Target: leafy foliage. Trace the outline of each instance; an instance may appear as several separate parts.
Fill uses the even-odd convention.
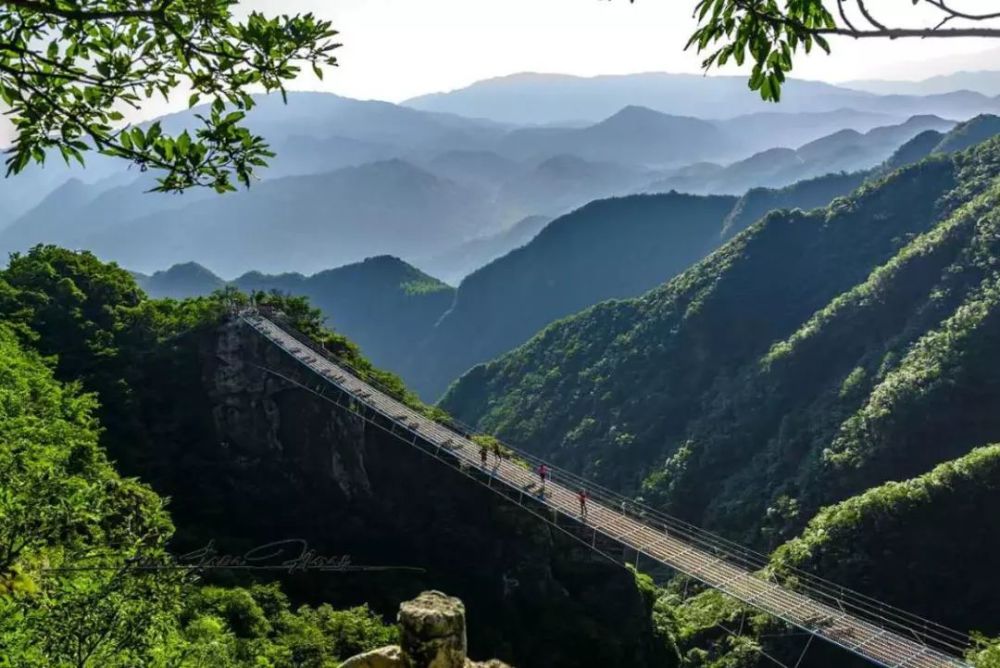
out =
[[[832,34],[855,38],[894,39],[904,37],[930,38],[971,36],[1000,37],[1000,30],[989,25],[975,26],[975,22],[987,22],[997,17],[993,12],[980,13],[958,10],[943,2],[913,0],[911,5],[926,4],[939,15],[935,23],[919,27],[891,25],[876,18],[863,0],[837,0],[837,19],[821,0],[698,0],[695,11],[698,27],[688,42],[688,49],[695,44],[699,52],[712,49],[703,62],[703,68],[721,67],[731,60],[741,66],[749,57],[753,63],[748,87],[759,91],[763,100],[780,101],[781,87],[793,65],[793,59],[800,50],[808,54],[817,46],[829,54],[830,48],[826,38]],[[953,21],[965,24],[960,27],[951,27]],[[851,17],[851,9],[856,10],[856,16]]]
[[[335,65],[336,34],[329,22],[317,20],[312,14],[268,18],[254,11],[241,23],[232,17],[236,0],[158,0],[154,2],[94,0],[68,0],[57,2],[3,2],[4,11],[0,17],[0,42],[5,46],[0,60],[0,97],[7,106],[17,134],[8,162],[8,174],[22,171],[30,162],[44,163],[48,151],[57,149],[65,160],[83,162],[86,151],[94,150],[133,162],[143,170],[152,167],[166,172],[159,182],[158,190],[179,191],[192,186],[210,186],[221,192],[235,189],[235,181],[248,186],[255,170],[272,155],[264,141],[241,125],[245,111],[253,107],[252,86],[284,93],[284,83],[298,76],[302,62],[311,66],[319,77],[323,66]],[[122,108],[139,108],[145,99],[190,90],[191,107],[204,97],[212,102],[206,111],[195,115],[202,125],[193,134],[185,130],[175,137],[164,135],[158,122],[145,127],[122,127]]]
[[[781,86],[793,64],[793,56],[801,48],[807,55],[816,46],[829,53],[830,49],[828,42],[820,32],[836,28],[836,21],[820,0],[808,0],[784,3],[783,7],[773,0],[699,0],[695,12],[700,24],[688,43],[688,47],[696,45],[699,52],[717,43],[722,42],[703,62],[703,68],[721,67],[731,60],[742,66],[749,55],[753,63],[748,84],[751,90],[759,91],[763,100],[780,101]]]
[[[779,574],[790,566],[821,573],[836,581],[924,616],[939,617],[945,609],[954,625],[962,629],[988,625],[993,633],[1000,615],[995,594],[992,556],[1000,546],[996,532],[980,519],[1000,509],[1000,446],[981,447],[924,475],[902,482],[890,482],[820,511],[799,536],[776,549],[771,562]],[[962,569],[943,567],[961,561]]]
[[[689,519],[768,548],[795,532],[820,507],[900,475],[913,476],[1000,435],[988,405],[995,400],[995,340],[994,269],[1000,145],[995,141],[953,158],[937,157],[869,184],[821,212],[772,213],[687,272],[640,299],[600,305],[548,328],[522,348],[470,372],[452,388],[441,405],[467,422],[622,488],[631,489]]]
[[[0,641],[3,665],[54,667],[196,666],[200,665],[328,668],[349,655],[394,641],[397,633],[364,607],[338,611],[326,605],[291,610],[288,600],[275,585],[225,589],[199,585],[186,570],[177,569],[166,548],[174,530],[163,500],[141,482],[120,476],[105,455],[97,413],[108,417],[111,427],[104,435],[123,453],[134,451],[143,434],[136,426],[136,414],[148,400],[142,387],[129,384],[142,376],[128,370],[139,360],[189,330],[213,325],[231,302],[246,299],[235,292],[187,302],[153,302],[143,297],[126,271],[98,262],[92,255],[41,246],[25,256],[15,256],[0,280],[0,473]],[[80,383],[60,384],[50,366],[100,393],[100,407],[93,394],[81,394]],[[309,309],[297,302],[288,309],[309,319]],[[36,346],[52,357],[45,358],[25,347]]]

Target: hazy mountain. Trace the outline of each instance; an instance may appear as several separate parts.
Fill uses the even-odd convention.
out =
[[[884,163],[883,168],[889,171],[918,161],[929,155],[942,140],[946,133],[933,130],[926,130],[903,144]]]
[[[981,115],[957,125],[945,133],[930,131],[922,133],[900,147],[878,170],[883,173],[899,167],[914,163],[934,153],[948,153],[960,151],[987,140],[1000,133],[1000,117],[989,115]]]
[[[944,135],[939,143],[934,147],[933,152],[944,153],[960,151],[989,139],[1000,133],[1000,117],[993,115],[980,115],[956,127]]]
[[[137,178],[137,171],[129,171],[128,166],[119,161],[96,154],[87,154],[87,169],[82,168],[75,162],[67,166],[61,158],[54,156],[43,165],[30,164],[21,174],[5,177],[0,172],[0,231],[19,217],[42,202],[48,195],[71,179],[75,179],[78,183],[90,185],[95,193]]]
[[[416,109],[455,113],[467,116],[521,124],[557,123],[581,120],[595,122],[608,117],[628,105],[637,105],[668,114],[709,119],[775,111],[774,106],[747,92],[745,77],[655,73],[601,76],[586,78],[563,75],[525,73],[481,81],[459,90],[422,96],[403,103]],[[1000,101],[977,93],[949,93],[933,96],[881,96],[819,82],[790,80],[783,89],[781,108],[782,113],[827,112],[846,108],[905,117],[920,114],[933,114],[949,118],[963,118],[1000,109]]]
[[[882,126],[886,126],[902,122],[906,118],[897,114],[862,111],[851,109],[839,109],[831,111],[790,113],[783,111],[783,105],[779,105],[779,110],[753,113],[725,120],[713,121],[715,125],[732,136],[739,136],[748,152],[778,147],[794,148],[838,131],[848,129],[864,132]]]
[[[470,273],[512,250],[526,244],[552,220],[543,216],[530,216],[515,224],[508,229],[496,234],[470,240],[441,253],[429,257],[416,259],[415,263],[434,275],[451,284],[457,284]]]
[[[50,225],[30,238],[35,226],[16,224],[26,234],[0,234],[0,247],[15,249],[38,242],[54,242],[92,249],[98,254],[144,272],[179,262],[194,261],[231,276],[252,268],[268,271],[297,267],[306,272],[357,260],[381,252],[418,255],[440,250],[490,229],[490,212],[483,209],[483,202],[466,188],[396,159],[314,175],[267,180],[246,191],[220,197],[186,200],[187,194],[173,200],[187,205],[135,218],[118,219],[111,225],[86,226],[89,216],[78,223],[75,216],[55,209],[48,218]],[[93,218],[99,218],[101,207],[96,207]]]
[[[192,189],[182,194],[149,192],[155,185],[155,177],[148,173],[141,176],[130,175],[128,182],[116,176],[92,185],[73,178],[51,192],[37,205],[0,231],[0,252],[22,251],[38,243],[51,243],[72,248],[87,248],[89,242],[96,235],[126,224],[140,216],[175,210],[209,199],[214,199],[219,196],[210,189]]]
[[[507,219],[517,219],[535,214],[554,216],[571,210],[596,199],[627,193],[648,180],[653,173],[646,170],[609,162],[593,162],[571,155],[556,155],[503,183],[496,196],[496,209]]]
[[[745,77],[655,73],[599,76],[587,78],[556,74],[522,73],[477,82],[459,90],[421,96],[405,101],[405,105],[422,110],[454,113],[470,117],[487,118],[516,124],[535,124],[602,120],[629,105],[638,105],[665,113],[704,118],[729,117],[761,111],[773,111],[774,107],[747,93]],[[851,102],[869,95],[822,83],[790,81],[783,102],[790,111],[823,111],[852,106]],[[836,100],[821,108],[817,106],[816,98]],[[809,108],[801,98],[812,98]]]
[[[491,121],[465,118],[445,113],[430,113],[378,100],[358,100],[320,92],[289,92],[287,106],[279,94],[255,96],[256,105],[246,116],[246,126],[266,137],[271,142],[277,144],[293,137],[308,137],[316,140],[342,138],[369,144],[392,146],[399,150],[437,150],[480,147],[504,133],[507,128]],[[202,113],[204,106],[160,118],[165,131],[173,132],[192,125],[194,113]]]
[[[276,155],[271,159],[267,168],[261,172],[261,176],[268,179],[284,176],[322,173],[348,167],[400,157],[407,150],[397,145],[368,141],[341,136],[328,136],[292,135],[286,138],[272,140],[272,148]],[[327,130],[339,130],[335,126]]]
[[[360,346],[367,357],[387,368],[399,368],[408,353],[408,342],[426,336],[434,324],[452,304],[456,290],[393,256],[369,257],[361,262],[307,276],[297,273],[271,275],[252,270],[227,283],[200,264],[191,262],[177,265],[149,276],[133,273],[139,285],[153,298],[181,298],[207,295],[229,284],[243,291],[276,291],[290,295],[308,297],[312,305],[321,310],[329,326],[346,335]]]
[[[536,158],[559,154],[572,154],[589,160],[653,166],[678,163],[729,155],[735,152],[740,144],[737,135],[731,136],[711,123],[695,118],[669,115],[631,104],[596,124],[580,128],[526,128],[512,131],[501,139],[499,151],[504,154],[520,158]]]
[[[837,197],[847,195],[863,184],[869,176],[867,172],[854,172],[852,173],[834,173],[801,181],[781,189],[753,188],[741,197],[724,219],[721,234],[725,238],[732,237],[748,227],[770,211],[781,209],[797,209],[808,210],[826,206]]]
[[[425,395],[434,396],[472,359],[486,360],[505,349],[512,349],[549,322],[605,298],[626,296],[657,276],[669,276],[691,265],[713,249],[743,231],[772,210],[808,210],[823,207],[867,184],[872,189],[889,169],[881,165],[876,169],[845,173],[833,173],[807,179],[779,189],[754,188],[738,199],[722,197],[703,198],[672,193],[648,199],[622,198],[593,203],[548,225],[532,242],[468,276],[459,287],[454,306],[440,321],[416,358],[416,363],[400,372]],[[925,125],[952,125],[939,119],[926,118],[892,128],[873,130],[866,135],[878,141],[901,138]],[[988,118],[979,118],[956,127],[944,137],[982,136],[991,125]],[[838,142],[811,147],[817,160],[838,152]],[[898,168],[921,160],[923,155],[898,153],[891,159]],[[641,239],[641,234],[654,241],[648,246]],[[780,155],[786,151],[777,149],[771,153]]]
[[[277,154],[268,168],[261,169],[257,176],[266,180],[292,175],[320,173],[376,161],[447,150],[478,149],[492,146],[509,128],[489,121],[463,118],[448,114],[429,113],[380,101],[361,101],[326,93],[289,92],[286,106],[278,94],[254,96],[258,105],[247,115],[247,126],[264,136]],[[16,178],[0,180],[0,229],[27,212],[71,177],[94,185],[114,177],[116,186],[139,178],[140,174],[120,161],[88,152],[85,169],[75,166],[67,167],[58,155],[51,155],[44,166],[32,165]],[[206,110],[205,106],[160,117],[165,132],[173,133],[200,125],[193,116]]]
[[[672,195],[636,196],[596,201],[549,224],[525,246],[511,252],[466,277],[459,286],[454,305],[435,326],[426,342],[414,350],[412,361],[399,372],[423,396],[434,399],[464,370],[514,347],[551,322],[605,299],[633,296],[669,278],[706,254],[719,243],[722,220],[735,203],[735,198]]]
[[[503,182],[528,169],[528,165],[523,165],[490,151],[454,150],[438,154],[423,164],[429,171],[457,182],[480,188],[487,192],[495,193]]]
[[[993,70],[963,71],[945,75],[936,76],[917,81],[867,80],[845,81],[842,86],[853,89],[878,94],[925,95],[962,91],[970,91],[993,97],[1000,96],[1000,71]]]
[[[205,296],[225,286],[225,281],[200,264],[191,262],[175,265],[166,270],[156,272],[151,275],[146,275],[133,271],[137,283],[147,294],[154,298],[166,298],[183,299],[191,297]]]
[[[644,188],[648,192],[663,192],[674,190],[697,193],[721,193],[738,194],[755,187],[779,187],[832,172],[865,170],[877,166],[888,158],[903,144],[927,129],[942,131],[954,127],[955,123],[935,116],[916,116],[899,125],[878,127],[862,133],[852,129],[841,130],[794,149],[776,148],[761,152],[716,170],[707,171],[703,169],[677,172]]]

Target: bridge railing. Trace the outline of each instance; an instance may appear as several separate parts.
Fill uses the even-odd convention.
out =
[[[774,569],[768,556],[658,510],[549,462],[531,453],[498,440],[502,446],[514,454],[528,469],[535,470],[544,465],[548,468],[550,480],[572,490],[586,490],[591,501],[663,533],[680,538],[719,559],[750,572],[756,577],[780,585],[783,589],[795,591],[832,608],[911,638],[921,644],[958,655],[964,654],[972,645],[972,639],[966,634],[883,602],[799,568],[781,565],[779,572]],[[306,348],[348,371],[373,388],[398,400],[402,400],[394,389],[383,386],[369,374],[337,356],[297,329],[283,313],[265,310],[264,315]],[[442,426],[468,439],[483,432],[450,416],[434,420]]]

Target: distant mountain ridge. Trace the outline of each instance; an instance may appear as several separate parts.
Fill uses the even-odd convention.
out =
[[[581,128],[526,128],[512,131],[500,141],[500,153],[526,158],[534,158],[566,153],[576,155],[588,160],[619,162],[624,164],[656,166],[728,155],[739,149],[739,141],[709,122],[688,116],[671,115],[636,105],[628,105],[592,125]]]
[[[638,105],[667,114],[708,119],[722,119],[765,111],[774,111],[773,107],[747,94],[745,77],[658,73],[595,76],[587,78],[553,74],[523,73],[478,82],[458,90],[421,96],[405,101],[404,105],[427,111],[447,112],[517,124],[540,124],[579,121],[595,122],[608,117],[627,105]],[[825,112],[846,108],[864,112],[893,113],[902,116],[932,114],[952,118],[962,118],[1000,110],[1000,101],[978,93],[950,92],[928,96],[899,95],[882,96],[816,81],[790,80],[785,85],[781,107],[784,112]]]
[[[378,255],[356,263],[306,276],[298,273],[271,275],[255,271],[248,272],[230,281],[225,281],[198,263],[183,263],[151,275],[135,274],[138,284],[152,297],[186,298],[207,295],[230,284],[243,291],[276,291],[294,296],[304,296],[322,312],[330,326],[356,342],[370,359],[389,368],[399,368],[407,355],[409,341],[426,333],[451,305],[454,297],[455,289],[395,257]]]
[[[677,190],[702,194],[711,193],[739,194],[756,187],[783,187],[802,180],[840,171],[850,172],[869,169],[889,158],[899,147],[920,133],[929,129],[944,132],[953,128],[957,123],[934,116],[915,116],[898,125],[876,127],[863,133],[850,129],[844,129],[805,144],[795,149],[773,148],[710,171],[698,170],[691,172],[683,170],[643,188],[643,192],[663,192]]]
[[[486,203],[466,187],[436,176],[402,160],[391,160],[317,174],[285,177],[259,183],[249,190],[221,197],[196,198],[157,196],[182,205],[132,218],[113,219],[110,224],[104,213],[106,208],[99,200],[83,205],[75,220],[54,200],[43,216],[35,212],[0,233],[0,249],[19,250],[39,242],[89,248],[101,256],[144,271],[192,260],[232,276],[251,269],[283,271],[291,266],[309,272],[380,253],[419,255],[451,245],[493,225]],[[48,230],[41,239],[36,233],[40,227]]]
[[[950,74],[931,77],[916,81],[886,80],[857,80],[844,82],[842,86],[856,90],[878,94],[927,95],[963,91],[968,91],[994,97],[1000,95],[1000,70],[980,70],[978,71],[961,71]]]

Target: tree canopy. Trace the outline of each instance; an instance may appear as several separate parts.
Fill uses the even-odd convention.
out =
[[[915,27],[895,25],[883,19],[866,5],[866,0],[836,0],[836,15],[827,7],[833,3],[820,0],[699,0],[694,11],[699,25],[688,43],[688,48],[695,46],[699,52],[708,52],[702,66],[707,70],[725,65],[731,60],[741,66],[748,58],[753,63],[749,81],[750,89],[759,91],[763,100],[780,101],[781,88],[786,76],[792,69],[794,56],[801,51],[807,53],[818,47],[830,53],[829,36],[843,36],[856,39],[871,38],[897,38],[1000,37],[1000,27],[992,21],[1000,19],[1000,2],[985,2],[988,11],[969,12],[954,8],[949,0],[910,0],[915,9],[927,8],[932,16],[930,22]]]
[[[308,64],[321,77],[323,66],[335,66],[336,32],[329,23],[308,14],[269,18],[255,11],[240,22],[233,14],[238,0],[0,0],[0,97],[15,127],[16,137],[7,159],[8,175],[22,171],[30,162],[44,163],[47,152],[58,150],[66,161],[83,162],[84,153],[94,150],[164,172],[157,190],[180,191],[193,186],[209,186],[221,192],[234,189],[234,182],[249,185],[255,169],[272,156],[264,139],[251,133],[242,123],[245,112],[254,106],[252,91],[278,92]],[[202,100],[211,103],[204,112],[195,115],[200,124],[194,131],[167,137],[156,122],[143,127],[125,125],[123,112],[140,106],[152,96],[188,95],[192,107]]]

